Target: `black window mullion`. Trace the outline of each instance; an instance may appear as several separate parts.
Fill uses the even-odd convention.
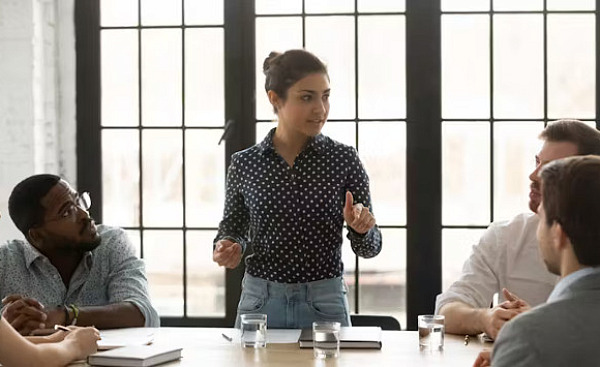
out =
[[[182,26],[181,33],[181,48],[182,52],[181,67],[182,79],[181,88],[181,114],[182,118],[181,123],[182,153],[182,203],[183,225],[183,232],[182,236],[183,246],[183,265],[183,272],[182,276],[183,286],[183,317],[187,319],[188,313],[187,265],[187,236],[186,205],[186,135],[185,124],[186,120],[185,109],[185,84],[185,68],[186,64],[185,59],[186,52],[185,41],[186,30],[185,21],[185,0],[181,0],[181,5],[182,9],[181,16],[181,22]]]
[[[138,167],[139,171],[138,194],[139,208],[140,244],[140,257],[144,258],[144,222],[143,209],[144,209],[143,194],[143,125],[142,82],[142,27],[141,29],[142,21],[141,16],[142,0],[138,0],[138,47],[137,51],[138,61],[138,148]]]
[[[490,122],[489,127],[490,155],[489,160],[490,158],[490,204],[489,221],[493,223],[494,217],[494,176],[495,172],[494,167],[494,128],[495,124],[494,103],[494,33],[494,14],[492,11],[489,16],[489,59],[490,67],[489,71],[490,79],[490,86],[489,90],[490,96]],[[490,9],[493,9],[493,0],[490,0]]]
[[[102,220],[102,182],[101,177],[102,173],[101,148],[101,111],[99,102],[101,94],[100,71],[100,7],[99,0],[75,1],[76,65],[76,110],[77,130],[76,134],[77,178],[77,186],[80,191],[88,191],[95,202],[99,204],[91,207],[90,213],[100,224]]]
[[[432,313],[436,295],[440,292],[442,283],[441,244],[441,27],[440,0],[406,0],[407,109],[407,281],[407,325],[409,330],[417,330],[417,314]]]
[[[232,120],[231,132],[226,138],[225,154],[226,166],[230,165],[231,155],[235,152],[250,147],[255,143],[256,128],[255,81],[255,25],[254,0],[224,0],[225,44],[225,113],[227,121]],[[233,326],[237,310],[237,305],[241,292],[241,282],[245,269],[243,261],[236,269],[230,269],[226,270],[225,301],[226,312],[225,325]]]
[[[600,17],[599,19],[600,11],[600,0],[596,0],[594,5],[596,5],[594,14],[595,14],[595,36],[596,57],[595,55],[596,63],[596,82],[595,89],[596,97],[595,99],[596,103],[596,117],[595,115],[596,123],[596,128],[600,130],[600,71],[598,68],[598,61],[600,58]]]
[[[543,106],[543,118],[544,126],[546,126],[548,119],[548,69],[547,54],[548,48],[547,25],[547,0],[543,0],[543,63],[543,84],[544,82],[543,91],[543,99],[544,97]]]
[[[358,34],[359,30],[358,23],[358,15],[357,4],[358,0],[355,0],[354,8],[355,12],[354,17],[354,26],[355,34],[354,42],[355,50],[354,59],[355,73],[354,72],[355,91],[355,145],[358,152],[359,148],[359,94],[358,90],[359,86],[358,84],[359,76],[359,61],[358,54],[359,50],[358,39]],[[355,261],[354,296],[354,305],[356,314],[360,313],[360,261],[359,256],[355,254]]]

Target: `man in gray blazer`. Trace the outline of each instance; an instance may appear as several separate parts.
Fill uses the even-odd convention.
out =
[[[537,230],[539,250],[549,271],[562,277],[546,303],[518,316],[509,322],[501,329],[492,353],[492,363],[493,367],[512,366],[600,366],[600,354],[598,328],[600,319],[600,156],[579,156],[551,162],[540,173],[542,184],[542,201],[538,209],[540,219]],[[482,352],[474,366],[488,366],[489,360]]]

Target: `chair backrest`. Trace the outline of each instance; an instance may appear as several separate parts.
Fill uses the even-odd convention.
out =
[[[380,326],[384,330],[401,330],[401,326],[398,320],[391,316],[379,315],[367,315],[360,314],[356,315],[351,315],[351,320],[352,326]]]

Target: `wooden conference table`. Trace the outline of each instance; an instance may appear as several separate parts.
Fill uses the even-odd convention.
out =
[[[420,351],[418,345],[418,334],[414,331],[382,331],[382,350],[341,349],[338,359],[314,360],[312,349],[300,349],[297,343],[281,344],[269,343],[265,349],[249,349],[240,347],[236,329],[210,328],[178,328],[164,327],[153,329],[143,329],[147,333],[154,332],[154,344],[170,345],[183,348],[181,360],[167,363],[160,366],[208,366],[231,367],[254,366],[304,366],[365,367],[374,366],[378,367],[393,366],[472,366],[479,352],[484,348],[491,348],[492,344],[483,342],[476,337],[471,337],[468,345],[464,345],[464,336],[446,334],[444,351]],[[140,332],[142,329],[121,329],[123,334]],[[235,337],[232,342],[225,339],[221,333]],[[84,362],[72,366],[88,366]]]

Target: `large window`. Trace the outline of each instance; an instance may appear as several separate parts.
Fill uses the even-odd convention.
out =
[[[595,3],[591,1],[544,1],[538,0],[520,1],[496,0],[489,2],[442,0],[442,79],[443,221],[443,288],[445,289],[460,275],[462,264],[486,226],[492,221],[509,219],[519,213],[528,211],[529,174],[534,168],[534,157],[541,147],[537,142],[537,137],[547,121],[565,117],[593,121],[596,116],[596,33]]]
[[[102,0],[100,4],[101,103],[102,181],[102,204],[103,222],[124,227],[145,261],[153,303],[162,317],[223,317],[225,313],[225,272],[211,262],[211,245],[222,210],[225,165],[223,145],[218,145],[224,126],[224,35],[223,4],[216,1],[174,1],[146,0],[142,1]]]
[[[232,325],[243,269],[224,271],[211,261],[212,241],[223,210],[225,170],[232,153],[261,141],[276,119],[264,92],[263,60],[270,52],[305,47],[327,63],[332,87],[330,115],[324,133],[357,149],[370,177],[374,211],[384,236],[382,254],[369,260],[355,258],[348,243],[344,243],[343,257],[352,313],[394,314],[405,328],[416,328],[416,314],[433,312],[435,296],[459,276],[463,262],[488,223],[527,211],[528,177],[538,150],[537,135],[548,121],[559,118],[580,118],[593,125],[597,115],[597,9],[592,0],[285,0],[96,0],[76,3],[78,88],[78,181],[82,189],[89,189],[103,204],[92,211],[104,223],[125,227],[147,264],[152,296],[165,325]]]

